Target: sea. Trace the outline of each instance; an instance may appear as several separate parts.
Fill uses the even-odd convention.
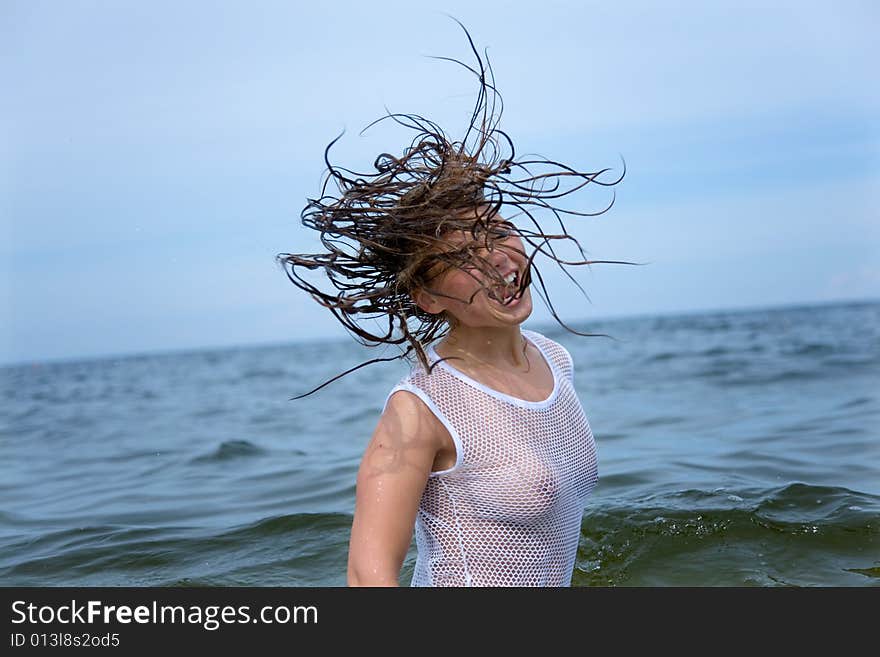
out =
[[[10,365],[0,371],[0,586],[163,586],[344,587],[357,467],[391,388],[409,369],[405,361],[381,362],[358,370],[301,399],[291,400],[360,362],[385,355],[344,337],[336,340]],[[578,331],[610,336],[579,337],[556,323],[523,325],[565,345],[575,361],[575,385],[597,441],[599,480],[584,509],[573,587],[874,587],[880,585],[880,301],[867,301],[595,320],[570,324]],[[404,562],[400,584],[409,584],[416,554],[413,544]]]

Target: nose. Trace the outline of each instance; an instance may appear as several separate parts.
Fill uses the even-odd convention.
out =
[[[502,270],[510,267],[513,262],[506,250],[495,247],[491,249],[488,254],[488,259],[491,265],[496,269]]]

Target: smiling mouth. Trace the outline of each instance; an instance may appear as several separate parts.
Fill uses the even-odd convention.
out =
[[[520,282],[521,278],[519,270],[515,270],[512,274],[513,276],[506,285],[500,286],[495,286],[487,292],[487,296],[491,299],[503,305],[507,305],[520,299],[525,291],[520,289]]]

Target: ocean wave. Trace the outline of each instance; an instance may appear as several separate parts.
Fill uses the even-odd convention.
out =
[[[578,585],[631,586],[670,585],[674,586],[823,585],[839,584],[845,579],[847,585],[873,585],[871,576],[860,571],[877,567],[876,541],[880,535],[880,497],[839,487],[819,486],[796,482],[770,489],[729,490],[687,490],[650,497],[637,507],[602,506],[585,514],[574,584]],[[816,565],[813,571],[804,571],[803,566]],[[852,567],[842,568],[840,563],[851,563]]]
[[[233,440],[222,442],[212,453],[193,458],[190,463],[196,464],[203,463],[220,462],[266,454],[265,450],[247,440]]]

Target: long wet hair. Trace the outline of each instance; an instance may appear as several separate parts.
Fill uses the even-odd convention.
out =
[[[395,357],[371,359],[334,377],[296,399],[310,395],[335,380],[369,364],[414,356],[430,372],[431,368],[423,347],[449,333],[453,317],[425,312],[412,299],[417,288],[444,297],[429,285],[446,269],[465,266],[478,268],[485,286],[504,284],[496,270],[479,254],[514,232],[532,249],[517,294],[521,294],[536,276],[541,289],[538,293],[558,323],[575,335],[604,335],[581,333],[565,325],[554,308],[534,260],[539,252],[554,261],[585,295],[565,266],[602,263],[637,264],[619,261],[588,260],[578,240],[567,232],[561,215],[598,216],[610,210],[615,195],[605,207],[594,213],[559,208],[553,202],[589,184],[612,188],[625,176],[625,162],[620,176],[607,182],[599,179],[611,169],[583,173],[561,163],[544,159],[517,159],[512,139],[498,127],[503,105],[486,52],[484,63],[467,30],[456,18],[464,32],[476,61],[474,66],[446,57],[433,57],[459,64],[479,79],[478,97],[464,136],[455,142],[435,123],[419,115],[388,113],[363,129],[389,119],[415,132],[413,140],[400,156],[382,152],[374,161],[375,172],[358,173],[330,163],[329,151],[342,135],[329,142],[324,154],[327,172],[319,199],[310,199],[300,215],[303,225],[317,231],[325,251],[314,254],[281,253],[277,257],[290,281],[327,309],[363,346],[398,345],[402,352]],[[559,240],[574,243],[583,259],[568,261],[557,256],[552,243]],[[502,208],[516,208],[529,226],[500,223],[496,216]],[[455,230],[466,231],[472,238],[462,247],[450,250],[446,235]],[[547,233],[536,216],[537,210],[553,214],[559,231]],[[324,289],[304,277],[305,270],[324,273]],[[336,193],[327,193],[331,182],[335,184]]]

